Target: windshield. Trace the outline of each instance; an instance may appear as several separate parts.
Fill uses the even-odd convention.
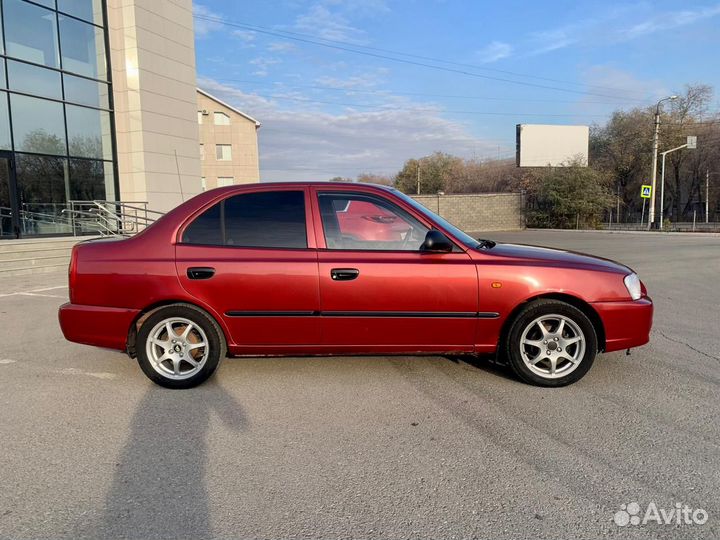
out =
[[[394,188],[393,192],[414,208],[438,224],[445,229],[466,246],[473,249],[478,249],[481,243],[447,221],[407,195]]]

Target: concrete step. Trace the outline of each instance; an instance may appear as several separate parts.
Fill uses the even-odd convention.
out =
[[[0,279],[9,277],[49,273],[67,273],[68,267],[68,263],[60,264],[36,266],[17,268],[10,268],[0,269]]]
[[[71,254],[67,253],[57,255],[40,257],[34,257],[16,258],[8,260],[0,261],[0,269],[18,269],[60,264],[69,264]]]
[[[0,241],[0,277],[8,277],[51,272],[67,272],[70,259],[72,246],[79,242],[93,237],[82,236],[84,237],[69,237],[4,240]]]
[[[69,249],[79,241],[86,239],[86,237],[74,237],[64,238],[23,239],[17,240],[0,240],[0,253],[20,251],[37,250],[64,248]]]
[[[17,259],[38,258],[57,256],[70,256],[72,246],[62,246],[64,247],[47,248],[32,250],[34,249],[26,249],[11,251],[0,251],[0,263]]]

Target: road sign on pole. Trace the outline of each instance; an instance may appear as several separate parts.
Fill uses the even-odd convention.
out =
[[[651,198],[652,190],[652,189],[651,185],[642,185],[641,188],[641,196],[644,200],[645,199]]]
[[[697,147],[697,136],[687,136],[687,148],[690,149],[696,149]]]

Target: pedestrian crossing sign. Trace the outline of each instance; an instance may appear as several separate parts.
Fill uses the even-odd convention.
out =
[[[650,198],[651,196],[652,189],[650,185],[642,185],[641,188],[641,197],[644,198]]]

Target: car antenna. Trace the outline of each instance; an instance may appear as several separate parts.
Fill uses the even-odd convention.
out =
[[[175,160],[176,164],[176,168],[178,176],[179,185],[181,197],[181,202],[184,202],[184,197],[182,183],[179,167],[177,149],[174,149]]]

